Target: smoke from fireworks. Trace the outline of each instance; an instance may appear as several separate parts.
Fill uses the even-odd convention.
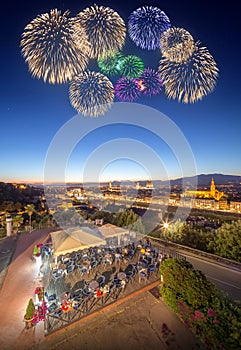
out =
[[[140,96],[141,92],[139,84],[135,79],[126,77],[119,78],[115,85],[115,95],[117,99],[122,101],[125,102],[132,102],[134,101]]]
[[[47,13],[39,15],[25,27],[20,44],[22,54],[29,68],[30,73],[35,77],[42,78],[46,82],[53,84],[57,83],[61,84],[70,81],[74,75],[86,69],[90,47],[87,37],[84,31],[76,22],[75,18],[68,18],[69,11],[64,12],[61,16],[61,11],[55,9]]]
[[[129,17],[128,24],[128,31],[130,37],[136,45],[143,49],[154,50],[160,47],[160,40],[161,34],[171,26],[170,21],[166,14],[163,11],[156,7],[150,6],[143,6],[132,12]]]
[[[97,117],[97,116],[105,114],[111,105],[113,101],[114,97],[114,88],[112,84],[108,78],[100,73],[87,70],[86,71],[78,75],[74,78],[70,84],[69,93],[70,97],[70,101],[72,105],[77,111],[82,113],[85,116]]]
[[[164,32],[161,37],[161,51],[163,56],[171,61],[178,62],[182,62],[188,59],[192,54],[194,50],[195,46],[194,40],[192,36],[189,32],[182,28],[172,27]]]
[[[85,29],[89,41],[92,45],[90,55],[93,58],[99,58],[104,55],[108,51],[119,51],[123,46],[125,42],[126,34],[126,29],[125,24],[123,20],[118,13],[108,7],[94,5],[84,10],[77,15],[79,21],[81,26]]]
[[[126,77],[130,77],[134,78],[139,77],[142,73],[144,69],[144,64],[140,57],[133,55],[128,55],[121,60],[120,65],[120,71],[122,76]]]
[[[119,74],[120,72],[120,64],[124,57],[122,53],[115,51],[108,51],[103,57],[102,55],[98,61],[98,65],[102,73],[109,76],[113,76]]]
[[[200,43],[197,42],[192,56],[187,60],[181,63],[171,61],[166,58],[161,59],[159,67],[159,71],[165,87],[165,93],[169,99],[178,99],[179,102],[188,103],[194,103],[213,91],[215,87],[218,74],[218,69],[215,60],[206,47],[200,47]]]
[[[163,83],[161,78],[160,73],[152,69],[148,68],[145,68],[143,72],[139,79],[139,83],[141,88],[142,93],[147,96],[151,96],[159,94],[162,90]]]

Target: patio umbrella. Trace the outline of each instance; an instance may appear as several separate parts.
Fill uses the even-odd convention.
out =
[[[80,250],[88,248],[92,246],[96,246],[105,245],[106,241],[98,235],[95,231],[88,228],[82,228],[78,229],[71,229],[61,230],[56,232],[52,232],[51,235],[53,247],[54,254],[55,256],[64,255],[71,252]]]
[[[118,241],[118,245],[120,245],[120,239],[122,235],[128,235],[130,234],[129,229],[125,229],[121,227],[116,226],[112,224],[106,224],[104,225],[98,228],[98,229],[102,235],[105,239],[115,237],[117,237]]]

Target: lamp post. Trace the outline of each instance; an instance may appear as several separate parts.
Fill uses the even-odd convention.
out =
[[[9,214],[6,218],[6,232],[7,236],[11,236],[12,234],[12,218]]]
[[[169,224],[168,220],[167,218],[164,222],[163,220],[162,226],[164,233],[165,233],[167,232],[170,225],[170,222]],[[164,235],[164,245],[167,246],[168,244],[168,242],[165,234]]]
[[[166,221],[163,225],[164,229],[168,229],[169,225],[168,221],[167,223]]]

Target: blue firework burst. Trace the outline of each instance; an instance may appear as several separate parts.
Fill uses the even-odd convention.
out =
[[[128,24],[128,29],[129,35],[131,39],[135,44],[143,49],[154,50],[160,47],[160,38],[162,33],[166,30],[171,27],[170,21],[167,15],[163,11],[156,7],[150,6],[143,6],[132,12],[129,17]]]

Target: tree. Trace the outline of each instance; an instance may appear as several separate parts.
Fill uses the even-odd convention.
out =
[[[22,225],[24,220],[22,216],[21,215],[17,215],[13,217],[13,228],[16,228],[18,232],[19,227]]]
[[[169,224],[168,227],[162,227],[161,229],[160,236],[166,240],[175,242],[180,243],[182,243],[183,238],[183,234],[185,227],[185,222],[180,222],[182,221],[178,220],[174,222]]]
[[[22,204],[20,202],[16,202],[15,204],[15,208],[18,212],[21,211],[22,208]]]
[[[25,209],[25,213],[27,213],[29,217],[29,225],[31,228],[31,219],[32,215],[35,211],[35,207],[34,204],[28,204],[23,208]]]
[[[208,247],[213,253],[224,257],[230,259],[235,260],[241,262],[241,220],[236,221],[232,221],[231,223],[223,223],[222,226],[217,229],[216,234],[212,237],[214,238],[208,242]]]
[[[10,201],[6,202],[6,204],[5,211],[10,212],[11,212],[15,211],[15,206],[13,202],[11,201]]]
[[[116,225],[122,227],[127,227],[131,228],[131,225],[139,219],[139,218],[140,217],[131,210],[123,210],[125,211],[121,211],[117,214],[116,221]]]
[[[130,225],[130,229],[141,234],[144,234],[145,232],[145,228],[142,222],[141,217],[139,217],[135,222]]]
[[[219,350],[235,350],[241,348],[241,336],[240,332],[241,320],[241,308],[236,304],[230,301],[224,293],[220,293],[216,287],[205,276],[201,271],[195,270],[189,262],[173,258],[169,258],[162,263],[160,269],[160,273],[163,277],[163,283],[160,291],[166,304],[173,309],[192,330],[207,347],[208,349]]]

